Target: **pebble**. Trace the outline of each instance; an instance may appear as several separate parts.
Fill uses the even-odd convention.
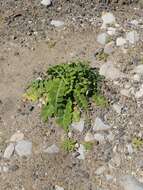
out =
[[[41,3],[42,5],[46,6],[50,6],[52,4],[52,0],[42,0]]]
[[[122,108],[119,104],[113,104],[113,109],[117,112],[115,113],[121,114]]]
[[[140,90],[135,93],[135,98],[141,98],[143,95],[143,84],[140,88]]]
[[[114,52],[115,46],[114,42],[112,41],[108,43],[107,43],[104,48],[104,53],[108,54],[112,54]]]
[[[56,27],[60,27],[64,26],[64,22],[59,20],[53,20],[51,21],[51,25],[52,25]]]
[[[10,159],[10,158],[14,152],[14,150],[15,148],[13,143],[10,143],[5,150],[3,158],[4,157],[6,159]]]
[[[59,153],[60,150],[59,149],[56,145],[57,144],[54,144],[50,146],[46,149],[45,148],[43,152],[51,154],[55,154]]]
[[[104,135],[97,133],[95,134],[94,135],[94,139],[100,143],[101,143],[105,140]]]
[[[95,172],[96,175],[102,175],[106,169],[106,167],[104,166],[102,166],[98,168],[97,169]]]
[[[18,155],[22,157],[23,156],[27,156],[31,155],[32,151],[32,142],[31,142],[27,140],[20,140],[22,141],[18,141],[15,147],[15,150]]]
[[[132,144],[127,144],[126,146],[129,154],[132,154],[133,153],[133,149]]]
[[[84,139],[86,141],[84,142],[89,142],[94,141],[94,135],[92,133],[88,132],[87,132]]]
[[[108,130],[111,129],[111,126],[110,126],[106,124],[104,124],[104,123],[98,116],[95,120],[93,127],[93,130],[96,131]]]
[[[80,145],[77,151],[79,154],[79,156],[77,156],[78,159],[83,160],[85,159],[85,154],[86,150],[84,146],[85,145],[80,144]]]
[[[134,44],[139,41],[139,33],[138,35],[137,31],[131,31],[126,34],[126,39],[129,43]]]
[[[116,34],[116,28],[110,27],[107,29],[107,34],[109,34],[111,36]]]
[[[79,122],[76,122],[72,123],[71,128],[72,128],[80,132],[82,132],[84,129],[84,119],[82,117]]]
[[[112,13],[108,12],[107,13],[103,13],[102,17],[103,23],[101,27],[102,28],[106,28],[106,26],[111,25],[116,23],[116,21],[115,17]]]
[[[126,39],[125,39],[122,37],[118,37],[116,40],[116,45],[119,46],[124,46],[122,45],[126,44]]]
[[[115,67],[114,66],[111,62],[107,62],[101,66],[99,72],[101,75],[105,76],[105,78],[111,80],[115,80],[123,77],[124,76],[123,73],[122,73]]]
[[[102,45],[104,45],[108,42],[109,36],[105,33],[101,33],[99,34],[98,34],[97,38],[97,42]]]
[[[23,140],[24,136],[24,134],[19,131],[18,131],[12,135],[10,139],[10,142],[19,142],[17,141]]]
[[[143,75],[143,65],[139,65],[135,67],[133,71],[134,73],[138,74]]]
[[[55,186],[55,190],[64,190],[64,188],[60,186],[56,185]]]
[[[126,175],[120,178],[120,184],[124,189],[122,190],[143,190],[143,184],[139,182],[136,178],[130,175]]]

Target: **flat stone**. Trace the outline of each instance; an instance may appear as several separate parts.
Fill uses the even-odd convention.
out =
[[[10,143],[7,147],[4,152],[4,156],[2,156],[6,159],[10,159],[10,158],[14,152],[15,147],[13,143]]]
[[[126,39],[129,43],[134,44],[139,41],[139,33],[138,35],[137,31],[131,31],[126,34]]]
[[[19,142],[17,141],[23,140],[24,136],[24,134],[19,131],[18,131],[12,135],[10,139],[10,142]]]
[[[111,126],[110,126],[106,124],[104,124],[104,123],[98,116],[95,120],[93,127],[93,130],[96,131],[101,131],[104,130],[102,131],[107,130],[111,129]],[[95,136],[94,135],[94,137],[95,137]]]
[[[52,0],[42,0],[41,3],[42,5],[46,6],[50,6],[52,4]]]
[[[60,149],[59,151],[59,148],[54,144],[48,147],[48,148],[43,150],[43,152],[50,154],[55,154],[59,153]]]
[[[87,132],[84,139],[86,141],[84,142],[89,142],[94,141],[94,135],[92,133],[88,132]]]
[[[108,12],[107,13],[103,13],[102,17],[103,23],[101,27],[101,28],[105,28],[109,25],[112,25],[116,23],[116,21],[115,17],[112,13]]]
[[[110,27],[107,29],[107,35],[108,33],[111,37],[112,36],[116,34],[116,28]]]
[[[82,132],[84,129],[84,123],[85,123],[83,118],[81,118],[79,122],[75,122],[71,124],[71,128],[80,132]]]
[[[18,155],[22,157],[23,156],[30,156],[32,152],[32,142],[31,142],[27,140],[20,140],[22,141],[18,141],[15,147],[15,150]]]
[[[114,42],[112,41],[108,43],[107,43],[104,48],[104,53],[108,54],[112,54],[114,52],[115,46]]]
[[[55,186],[55,190],[64,190],[64,188],[60,186],[56,185]]]
[[[77,151],[79,154],[79,156],[77,158],[81,160],[84,160],[85,158],[85,154],[86,150],[84,146],[85,145],[80,144],[80,145]]]
[[[59,20],[53,20],[51,21],[51,25],[52,25],[56,27],[60,27],[64,26],[64,22]]]
[[[128,175],[126,175],[120,178],[120,185],[123,187],[121,188],[125,188],[122,190],[143,190],[143,184],[138,181],[137,179],[132,176]]]
[[[118,37],[116,40],[116,45],[118,46],[122,46],[126,44],[126,39],[125,39],[122,37]]]
[[[121,78],[123,78],[124,74],[123,76],[123,72],[122,74],[112,63],[109,62],[107,62],[101,66],[99,72],[101,75],[105,76],[105,78],[111,80],[115,80]]]
[[[115,103],[114,105],[113,103],[113,109],[117,112],[115,113],[121,114],[122,109],[121,105]]]
[[[109,36],[105,33],[101,33],[99,34],[98,34],[97,38],[97,42],[102,45],[104,45],[108,42]]]

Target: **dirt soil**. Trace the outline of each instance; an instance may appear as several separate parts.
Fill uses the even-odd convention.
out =
[[[138,4],[134,4],[122,5],[122,3],[113,3],[112,6],[107,3],[95,3],[95,1],[77,1],[53,0],[53,4],[47,8],[41,5],[39,0],[4,0],[0,1],[0,109],[0,190],[55,190],[57,185],[64,188],[64,190],[122,190],[119,181],[120,176],[127,174],[133,174],[139,181],[143,181],[143,145],[137,149],[132,146],[133,152],[129,152],[129,145],[132,145],[132,140],[136,137],[143,138],[143,105],[142,96],[139,100],[132,95],[128,97],[121,94],[121,89],[128,87],[134,89],[135,92],[139,90],[143,80],[143,77],[138,81],[133,80],[132,72],[135,67],[141,63],[143,54],[142,50],[143,46],[142,40],[143,20],[143,12]],[[55,144],[60,148],[62,140],[65,136],[65,132],[62,129],[51,123],[42,123],[40,116],[40,109],[37,104],[28,103],[23,101],[23,95],[28,84],[31,80],[35,79],[45,72],[49,66],[67,61],[79,59],[89,60],[92,66],[101,67],[104,63],[103,59],[100,61],[95,58],[95,52],[104,47],[97,42],[97,35],[101,32],[102,16],[103,11],[108,11],[112,12],[121,28],[112,39],[114,41],[126,31],[137,30],[141,37],[139,42],[134,45],[123,48],[115,47],[115,51],[108,56],[108,61],[113,62],[116,67],[129,77],[122,79],[105,81],[105,93],[109,101],[109,107],[104,109],[99,108],[95,108],[93,115],[93,119],[98,116],[113,127],[110,131],[102,132],[106,140],[102,143],[96,143],[92,151],[88,151],[84,160],[80,160],[75,157],[73,153],[66,153],[61,147],[58,154],[49,154],[43,152],[43,147]],[[5,149],[9,145],[11,136],[17,132],[18,131],[24,134],[24,139],[32,142],[32,152],[30,156],[21,157],[14,152],[9,159],[4,158]],[[65,25],[59,28],[50,25],[52,19],[65,21]],[[86,129],[80,134],[77,132],[73,132],[74,137],[82,142],[87,131]],[[114,103],[120,104],[122,108],[122,113],[117,113],[113,108]],[[105,170],[98,175],[97,169],[104,165]],[[139,23],[133,27],[130,23],[133,20],[137,20]]]

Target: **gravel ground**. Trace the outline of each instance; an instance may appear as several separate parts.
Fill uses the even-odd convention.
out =
[[[56,0],[48,7],[44,7],[39,0],[21,1],[7,0],[0,2],[0,41],[1,46],[0,51],[0,159],[0,178],[1,190],[123,190],[143,190],[143,97],[143,12],[140,6],[131,1],[126,1],[127,4],[123,5],[125,1],[120,1],[116,4],[113,0],[110,5],[109,1],[97,3],[91,0],[87,1],[74,1]],[[65,132],[53,122],[43,123],[40,118],[40,103],[32,104],[24,101],[22,97],[29,81],[38,77],[51,65],[71,60],[79,59],[77,58],[89,60],[92,67],[98,67],[101,74],[105,76],[105,81],[103,87],[103,91],[109,102],[109,106],[105,108],[93,107],[91,118],[92,121],[89,127],[86,122],[81,122],[75,125],[68,135],[77,140],[76,151],[70,153],[65,152],[61,147],[61,143],[65,137]],[[93,143],[93,148],[90,150],[85,150],[82,143],[87,139]]]

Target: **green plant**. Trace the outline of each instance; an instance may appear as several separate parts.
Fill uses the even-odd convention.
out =
[[[69,152],[73,152],[75,148],[76,141],[72,139],[65,139],[62,143],[62,147],[64,151]]]
[[[107,99],[103,96],[99,94],[100,95],[96,94],[94,95],[93,96],[93,100],[94,100],[96,105],[102,107],[108,107],[108,103]]]
[[[93,146],[93,142],[84,142],[83,144],[86,150],[92,150]]]
[[[90,101],[94,95],[98,97],[100,94],[101,82],[104,77],[100,76],[97,69],[90,68],[86,62],[80,61],[75,62],[67,63],[57,65],[49,68],[45,76],[40,80],[36,80],[32,82],[27,89],[24,96],[29,100],[35,101],[41,98],[46,103],[43,105],[41,115],[44,121],[47,121],[49,117],[54,117],[59,125],[63,127],[65,131],[69,131],[69,125],[74,121],[79,121],[80,115],[83,111],[88,112]]]
[[[102,61],[102,60],[106,62],[109,55],[103,51],[99,52],[96,56],[96,58],[98,61]]]
[[[136,137],[135,136],[132,140],[132,144],[134,148],[140,149],[143,145],[143,139]]]

